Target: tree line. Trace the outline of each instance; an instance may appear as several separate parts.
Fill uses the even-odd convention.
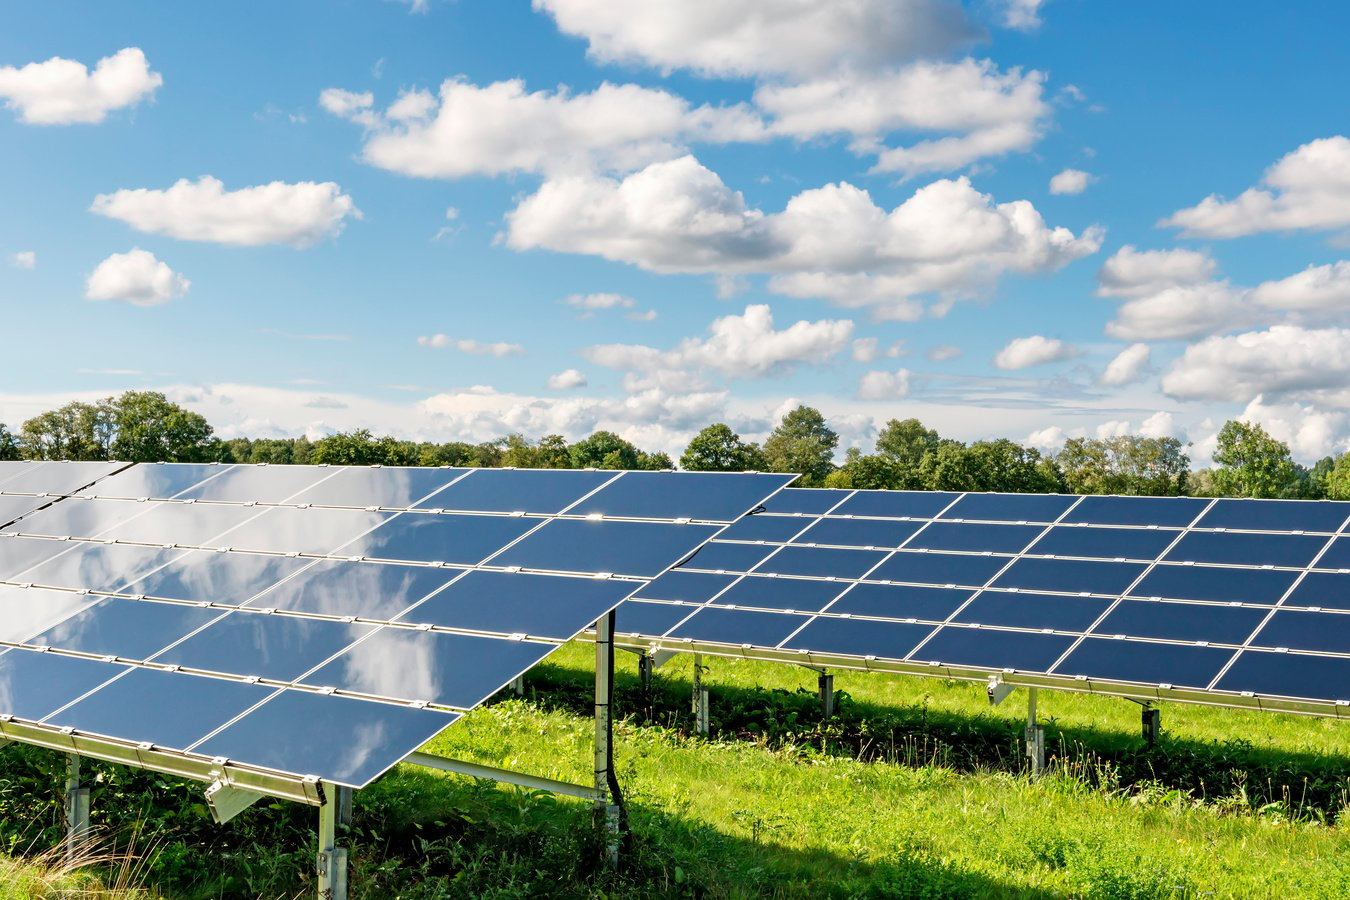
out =
[[[802,473],[798,486],[844,488],[1094,494],[1228,496],[1350,500],[1350,453],[1324,458],[1308,469],[1291,458],[1289,447],[1252,422],[1228,421],[1219,432],[1214,468],[1191,471],[1186,446],[1176,439],[1126,435],[1102,439],[1070,438],[1058,452],[1045,453],[1004,438],[966,443],[939,435],[914,418],[892,419],[880,430],[872,454],[850,447],[841,464],[834,461],[839,438],[818,410],[803,405],[787,413],[762,444],[746,441],[725,423],[715,423],[699,431],[678,459],[679,468],[691,471],[766,471]],[[16,434],[0,423],[0,459],[89,460],[357,465],[636,469],[656,470],[676,468],[668,454],[643,450],[613,432],[602,430],[573,443],[554,433],[535,440],[517,433],[486,442],[415,442],[358,430],[321,438],[219,439],[205,418],[168,400],[163,393],[132,391],[94,403],[74,402],[26,420]]]

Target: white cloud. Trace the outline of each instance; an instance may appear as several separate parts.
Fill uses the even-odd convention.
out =
[[[54,57],[44,62],[28,64],[22,67],[0,66],[0,98],[4,98],[7,107],[18,112],[23,122],[43,125],[102,122],[111,111],[132,106],[151,96],[163,82],[162,75],[151,70],[144,54],[139,48],[129,47],[99,61],[92,72],[79,61]]]
[[[1246,402],[1259,395],[1314,401],[1342,408],[1350,408],[1350,328],[1309,329],[1291,325],[1275,325],[1267,330],[1210,338],[1188,347],[1160,382],[1165,393],[1183,399]]]
[[[1147,344],[1135,343],[1124,349],[1117,354],[1106,367],[1099,380],[1101,384],[1112,386],[1126,385],[1138,380],[1150,359],[1150,349]]]
[[[1104,263],[1098,273],[1099,296],[1139,297],[1149,295],[1170,287],[1199,284],[1212,278],[1217,268],[1216,262],[1205,253],[1183,249],[1169,250],[1139,251],[1132,245],[1125,245]]]
[[[1043,121],[1050,109],[1042,96],[1044,74],[1016,69],[1001,73],[992,62],[967,59],[956,63],[920,62],[901,69],[865,74],[849,71],[787,85],[771,84],[756,89],[755,104],[775,117],[769,127],[774,134],[807,139],[829,134],[852,134],[851,148],[856,154],[878,154],[875,172],[897,172],[906,178],[928,171],[954,170],[981,158],[1029,149],[1041,135]],[[906,147],[884,147],[883,137],[895,131],[952,133]]]
[[[135,248],[128,253],[111,255],[102,261],[89,276],[86,283],[86,297],[91,300],[113,300],[126,302],[138,306],[151,306],[162,305],[183,294],[190,288],[190,282],[148,251]]]
[[[589,294],[571,294],[564,301],[570,306],[577,309],[589,311],[615,309],[619,308],[632,309],[637,305],[633,298],[615,293],[593,293]]]
[[[1006,272],[1032,273],[1053,270],[1098,249],[1102,233],[1094,227],[1077,236],[1065,228],[1049,228],[1027,200],[1000,204],[974,190],[966,178],[933,182],[889,212],[877,206],[867,192],[844,182],[801,192],[791,199],[781,213],[771,214],[747,207],[743,198],[691,156],[652,165],[621,180],[596,176],[576,176],[547,181],[508,214],[507,244],[518,250],[540,248],[599,256],[655,271],[729,275],[763,273],[774,275],[770,290],[795,297],[827,297],[840,305],[870,307],[879,318],[918,319],[926,309],[914,296],[938,292],[944,294],[932,311],[941,315],[957,297],[978,295]]]
[[[745,106],[692,108],[686,100],[663,90],[605,83],[589,93],[573,94],[565,90],[528,92],[520,79],[480,86],[453,78],[442,83],[438,96],[424,89],[405,92],[383,113],[374,108],[372,94],[329,89],[322,92],[320,102],[327,110],[368,129],[362,154],[364,161],[387,170],[420,177],[448,178],[521,172],[536,173],[586,172],[594,169],[631,171],[650,163],[680,156],[689,141],[723,142],[761,139],[766,135],[760,117]]]
[[[587,386],[588,380],[585,374],[574,368],[570,368],[549,377],[547,384],[550,389],[557,390],[564,390]]]
[[[524,355],[525,351],[521,345],[504,342],[496,342],[486,343],[471,339],[453,339],[441,332],[430,336],[418,336],[417,343],[421,346],[437,349],[451,348],[470,355],[501,357]]]
[[[596,345],[584,351],[589,360],[604,367],[636,373],[638,377],[630,381],[630,385],[656,384],[668,387],[701,383],[700,372],[714,372],[726,378],[755,378],[781,375],[801,365],[824,363],[849,346],[854,327],[853,322],[846,320],[799,321],[782,330],[776,330],[769,305],[747,306],[743,315],[729,315],[712,321],[707,339],[687,338],[667,352],[644,345],[618,344]]]
[[[1253,289],[1250,296],[1253,302],[1267,309],[1295,313],[1326,313],[1336,316],[1342,315],[1350,304],[1350,261],[1339,261],[1332,264],[1310,267],[1294,275],[1278,280],[1264,282]]]
[[[1132,433],[1131,423],[1127,420],[1108,420],[1097,425],[1095,429],[1095,437],[1099,440],[1105,440],[1110,438],[1128,435]]]
[[[650,309],[645,311],[636,311],[625,314],[625,318],[631,321],[640,322],[646,322],[653,321],[658,318],[658,312],[654,309]]]
[[[588,40],[588,55],[601,62],[640,63],[666,71],[685,68],[707,76],[807,75],[843,68],[860,71],[896,65],[920,57],[938,57],[980,36],[957,4],[943,0],[854,0],[846,4],[819,3],[814,0],[782,0],[770,4],[755,0],[667,0],[659,3],[617,4],[603,0],[534,0],[534,6],[553,16],[562,32]]]
[[[1015,370],[1068,359],[1077,355],[1079,351],[1060,340],[1037,335],[1013,339],[994,356],[994,363],[997,368],[1005,370]]]
[[[1049,188],[1051,194],[1060,195],[1072,195],[1081,194],[1091,183],[1095,181],[1096,177],[1084,171],[1070,168],[1066,168],[1051,178]]]
[[[1314,406],[1296,403],[1268,403],[1260,395],[1250,402],[1239,416],[1239,420],[1261,424],[1272,437],[1287,443],[1294,457],[1310,461],[1328,455],[1346,451],[1348,442],[1343,436],[1347,418],[1345,413],[1318,408]]]
[[[1184,433],[1179,432],[1173,413],[1161,410],[1154,413],[1143,421],[1138,430],[1139,435],[1148,438],[1161,438],[1172,437],[1184,439]]]
[[[935,345],[924,354],[930,360],[939,362],[955,359],[962,355],[962,351],[959,347],[949,344]]]
[[[882,401],[900,399],[908,395],[910,388],[910,372],[902,367],[894,372],[880,371],[871,371],[864,374],[860,379],[857,391],[857,399],[867,401]]]
[[[16,268],[28,270],[34,269],[37,264],[37,257],[35,251],[20,251],[13,254],[11,258],[11,264]]]
[[[856,361],[864,363],[870,363],[876,360],[880,354],[879,340],[874,337],[855,339],[852,345],[852,358]]]
[[[1245,298],[1246,291],[1223,281],[1211,281],[1217,266],[1207,254],[1188,250],[1137,251],[1132,245],[1126,245],[1103,264],[1098,274],[1098,295],[1126,298],[1105,330],[1111,336],[1129,341],[1183,339],[1211,334],[1215,331],[1249,326],[1253,320]]]
[[[1029,434],[1023,443],[1029,447],[1052,452],[1057,451],[1065,442],[1069,436],[1062,427],[1054,425],[1033,431]]]
[[[1251,187],[1231,201],[1212,193],[1195,207],[1179,210],[1159,225],[1181,228],[1185,237],[1230,238],[1270,231],[1329,230],[1350,227],[1350,138],[1338,135],[1312,141],[1287,154],[1266,171],[1262,179],[1263,188]]]
[[[341,193],[341,188],[334,182],[271,183],[227,192],[220,180],[205,175],[194,183],[182,178],[167,190],[137,189],[97,195],[90,211],[122,221],[142,232],[166,235],[179,239],[248,246],[275,244],[307,247],[340,233],[348,216],[361,218],[350,196]]]
[[[1044,0],[1002,0],[1003,14],[1003,25],[1011,29],[1026,31],[1032,31],[1040,27],[1042,23],[1040,16],[1040,8]]]

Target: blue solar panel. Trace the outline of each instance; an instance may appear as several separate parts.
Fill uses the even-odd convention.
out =
[[[978,587],[985,585],[995,574],[1011,562],[1011,557],[968,554],[915,552],[901,550],[893,555],[872,573],[872,579],[942,586],[955,585]]]
[[[1299,576],[1296,572],[1254,569],[1235,569],[1213,566],[1191,566],[1158,564],[1129,592],[1136,597],[1266,604],[1276,604]]]
[[[860,578],[888,556],[884,551],[797,546],[786,546],[756,566],[754,572],[819,577]]]
[[[935,517],[962,495],[946,492],[860,491],[855,493],[833,510],[834,515],[868,516],[890,518],[912,518],[925,519]],[[782,494],[797,494],[797,490],[787,490]]]
[[[965,495],[942,514],[940,518],[1015,522],[1019,521],[1049,523],[1055,521],[1074,504],[1078,497],[1059,495],[971,493]]]
[[[1055,526],[1026,551],[1032,554],[1105,559],[1154,560],[1179,536],[1180,532],[1160,529],[1084,527],[1076,526]]]
[[[855,584],[829,607],[829,613],[905,620],[911,618],[929,621],[942,622],[955,612],[957,608],[972,596],[972,590],[953,589],[893,584],[864,583]]]
[[[783,644],[783,649],[804,649],[815,653],[871,656],[896,660],[902,660],[923,640],[934,631],[934,626],[928,625],[822,617],[813,620]]]
[[[1059,631],[1080,632],[1088,628],[1106,611],[1111,601],[1100,598],[1039,594],[1022,592],[1012,593],[989,590],[977,595],[952,618],[953,622],[1030,629],[1051,629]]]
[[[947,625],[939,629],[933,637],[911,654],[911,659],[932,661],[952,666],[968,666],[994,670],[1011,669],[1021,671],[1044,672],[1073,644],[1072,636]]]
[[[1262,534],[1219,532],[1189,532],[1162,558],[1168,561],[1187,561],[1245,566],[1257,566],[1268,565],[1301,568],[1307,566],[1329,541],[1325,536],[1282,534]]]
[[[1108,636],[1123,635],[1133,637],[1189,642],[1204,641],[1241,645],[1267,615],[1269,610],[1253,607],[1171,602],[1122,600],[1116,605],[1102,622],[1093,629],[1096,634]]]
[[[922,527],[922,523],[917,522],[856,518],[822,518],[798,536],[792,539],[794,543],[809,543],[855,547],[896,548],[903,544]]]
[[[1232,656],[1232,650],[1211,647],[1096,638],[1086,638],[1054,671],[1058,673],[1115,681],[1206,688]]]
[[[1014,563],[993,582],[993,586],[1003,588],[1016,588],[1020,590],[1119,595],[1145,571],[1146,566],[1142,563],[1089,561],[1068,559],[1023,558]]]
[[[769,578],[753,575],[749,575],[732,585],[712,601],[718,605],[747,606],[803,612],[818,612],[838,596],[847,586],[838,582],[803,578]]]
[[[905,546],[910,549],[925,549],[951,551],[1004,553],[1011,554],[1020,553],[1043,532],[1043,527],[1024,525],[1001,525],[970,523],[934,522],[915,535]]]
[[[1330,501],[1297,501],[1241,499],[1219,499],[1195,524],[1195,528],[1219,528],[1287,532],[1295,531],[1316,532],[1337,532],[1350,515],[1350,508],[1347,504]]]
[[[1179,528],[1192,524],[1211,502],[1196,498],[1172,497],[1084,496],[1060,521],[1067,524],[1089,523],[1099,525],[1130,526],[1154,526],[1160,528]]]

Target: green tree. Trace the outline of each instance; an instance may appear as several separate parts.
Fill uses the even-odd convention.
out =
[[[569,451],[573,468],[628,469],[639,468],[639,450],[630,442],[609,431],[601,430],[571,445]]]
[[[825,487],[835,488],[871,490],[876,489],[893,489],[902,477],[900,465],[889,455],[883,454],[863,455],[858,448],[848,448],[844,464],[827,475],[823,483]]]
[[[55,460],[107,460],[114,433],[114,411],[109,400],[94,404],[76,401],[54,410],[44,412],[24,422],[21,431],[20,442],[23,456],[30,459]]]
[[[768,470],[775,472],[796,472],[802,475],[799,484],[803,486],[819,486],[834,467],[833,452],[838,443],[838,434],[828,427],[822,414],[813,407],[800,406],[785,415],[780,423],[765,441],[763,450]]]
[[[1229,420],[1220,431],[1214,459],[1218,465],[1213,471],[1213,482],[1217,494],[1228,496],[1270,498],[1297,495],[1299,484],[1299,469],[1291,458],[1288,446],[1272,437],[1258,424]]]
[[[20,447],[17,437],[8,430],[3,423],[0,423],[0,460],[16,460],[21,458]]]
[[[742,471],[763,469],[766,463],[758,444],[746,442],[726,424],[718,423],[703,428],[691,441],[680,458],[680,468],[690,471]]]
[[[1118,436],[1107,439],[1071,438],[1054,458],[1062,472],[1067,490],[1073,493],[1164,496],[1185,493],[1190,461],[1176,438],[1147,438],[1139,436]]]
[[[545,468],[561,469],[570,468],[572,463],[567,442],[562,435],[554,434],[549,434],[540,439],[536,447],[539,457],[540,467]]]
[[[941,439],[935,430],[925,428],[916,418],[911,418],[904,420],[890,419],[879,433],[876,443],[877,452],[894,462],[894,476],[890,486],[899,489],[923,489],[924,483],[921,468],[925,455],[936,452],[941,443]]]
[[[1350,500],[1350,452],[1336,458],[1332,467],[1323,480],[1323,489],[1326,497],[1335,500]]]
[[[1023,447],[1007,438],[991,441],[984,441],[965,446],[955,442],[943,442],[936,451],[925,454],[920,466],[925,488],[931,490],[1042,493],[1056,492],[1064,489],[1063,477],[1054,462],[1045,458],[1036,449]]]
[[[324,438],[314,443],[312,451],[308,454],[310,463],[317,464],[366,466],[370,465],[411,466],[419,465],[420,459],[419,447],[411,442],[398,440],[390,436],[374,438],[368,429],[359,429],[351,432],[339,433]]]
[[[213,429],[204,417],[168,400],[163,393],[130,391],[105,402],[111,410],[113,433],[109,448],[109,458],[133,462],[201,462],[219,459],[224,451],[219,442],[213,438]]]

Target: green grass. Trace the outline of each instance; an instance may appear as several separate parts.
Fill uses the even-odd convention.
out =
[[[519,897],[824,897],[1343,898],[1350,895],[1350,817],[1345,811],[1350,744],[1344,722],[1169,704],[1163,708],[1164,738],[1154,751],[1142,747],[1137,705],[1122,700],[1041,690],[1038,702],[1055,757],[1046,775],[1033,781],[1021,771],[1017,737],[1026,720],[1023,691],[990,709],[981,684],[862,673],[836,675],[840,716],[823,723],[814,698],[815,673],[784,665],[705,657],[704,684],[713,691],[713,739],[689,735],[690,659],[678,658],[660,670],[651,697],[638,690],[634,656],[620,653],[616,754],[632,832],[618,875],[599,866],[600,840],[587,802],[402,766],[359,795],[351,834],[353,895],[358,898]],[[294,897],[309,892],[315,811],[287,803],[251,810],[221,829],[206,821],[198,786],[104,766],[93,807],[114,852],[118,834],[136,823],[159,850],[143,865],[145,885],[174,900],[232,897]],[[509,699],[475,711],[428,746],[432,752],[575,782],[591,779],[591,645],[567,646],[527,678],[527,699]],[[61,760],[30,748],[0,749],[0,848],[54,840]],[[0,898],[66,896],[58,893],[3,893]]]

